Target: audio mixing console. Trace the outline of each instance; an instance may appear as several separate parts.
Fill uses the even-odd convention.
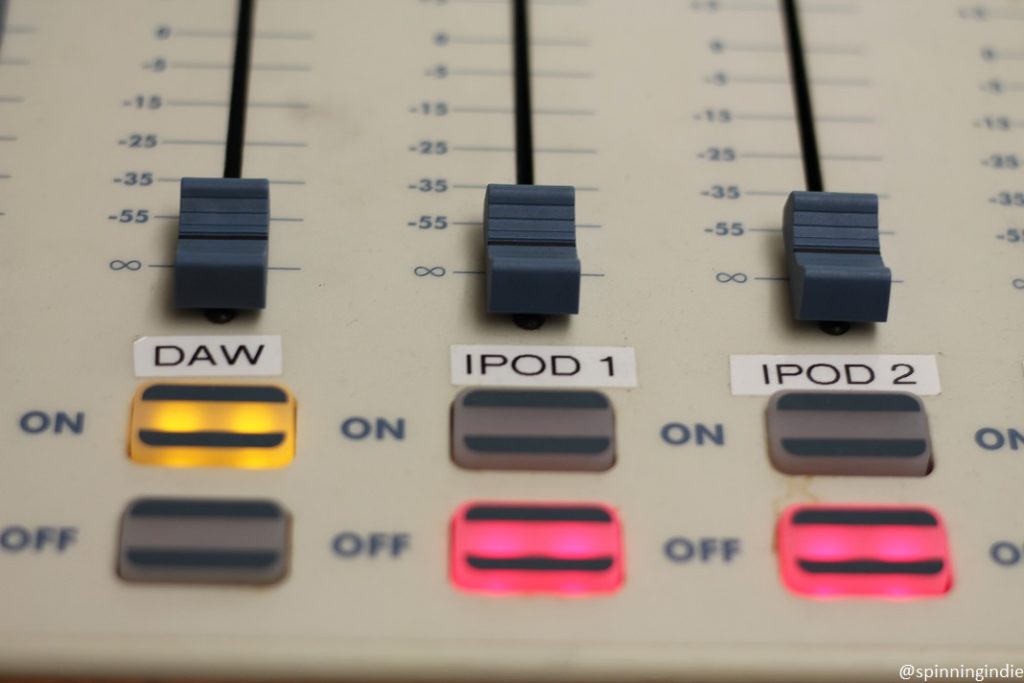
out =
[[[998,0],[0,0],[0,675],[324,679],[361,681],[912,680],[1024,678],[1024,420],[1017,401],[1024,401],[1024,1]]]

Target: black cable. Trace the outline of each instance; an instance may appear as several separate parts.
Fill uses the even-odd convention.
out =
[[[224,178],[241,178],[242,171],[249,75],[250,69],[255,0],[239,0],[235,40],[235,45],[227,136],[225,150]]]
[[[791,75],[804,170],[806,190],[818,192],[825,191],[816,134],[809,79],[807,69],[798,13],[797,0],[781,0]]]
[[[523,185],[534,185],[532,118],[529,57],[529,40],[527,0],[513,0],[512,6],[513,14],[513,72],[514,88],[516,173],[516,183]]]

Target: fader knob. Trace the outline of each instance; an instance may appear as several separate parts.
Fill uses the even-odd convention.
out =
[[[785,206],[783,226],[793,315],[797,320],[849,322],[883,322],[887,320],[892,276],[882,259],[880,251],[878,215],[878,196],[873,194],[799,191],[791,193]]]
[[[208,178],[182,178],[181,185],[179,231],[174,270],[174,306],[181,309],[211,309],[244,310],[263,309],[266,304],[269,224],[269,185],[266,179]]]
[[[581,265],[577,255],[575,231],[575,188],[568,186],[505,185],[489,184],[486,192],[483,224],[487,255],[487,309],[489,313],[558,315],[577,314],[579,309]]]

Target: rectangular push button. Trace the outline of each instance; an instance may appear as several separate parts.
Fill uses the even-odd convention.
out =
[[[785,510],[778,524],[778,551],[782,578],[785,585],[796,593],[823,598],[858,596],[904,599],[942,595],[951,589],[952,580],[946,531],[939,515],[924,507],[796,505]]]
[[[786,391],[772,395],[767,411],[767,427],[771,462],[776,469],[787,474],[923,476],[929,472],[932,454],[928,420],[921,400],[915,395],[897,392],[883,393],[864,392]]]
[[[620,523],[614,511],[606,506],[597,504],[544,504],[470,503],[461,507],[453,517],[451,535],[451,579],[456,586],[465,590],[500,594],[545,593],[572,596],[612,592],[620,587],[624,578]]]
[[[455,398],[452,415],[452,458],[457,465],[470,469],[599,471],[609,469],[615,462],[614,416],[611,403],[605,395],[596,391],[560,391],[467,389]]]
[[[118,572],[124,580],[136,582],[234,583],[267,584],[281,580],[286,573],[289,548],[289,521],[287,513],[275,502],[264,500],[221,500],[178,498],[143,498],[130,503],[122,518]]]
[[[133,401],[129,450],[131,459],[139,463],[176,467],[227,467],[256,469],[281,467],[293,460],[295,447],[295,400],[288,391],[278,386],[209,384],[150,384],[139,389]]]

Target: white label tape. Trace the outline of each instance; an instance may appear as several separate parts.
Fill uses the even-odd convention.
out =
[[[451,382],[456,385],[493,386],[571,387],[637,387],[636,356],[633,347],[482,345],[452,345],[451,350]]]
[[[935,355],[734,355],[730,357],[732,395],[769,395],[781,390],[792,389],[821,389],[875,391],[904,391],[922,395],[938,395],[941,391],[937,362]]]
[[[224,336],[163,336],[141,337],[134,342],[133,349],[135,375],[139,377],[198,376],[273,376],[281,374],[283,361],[282,337],[274,335],[228,335]]]

